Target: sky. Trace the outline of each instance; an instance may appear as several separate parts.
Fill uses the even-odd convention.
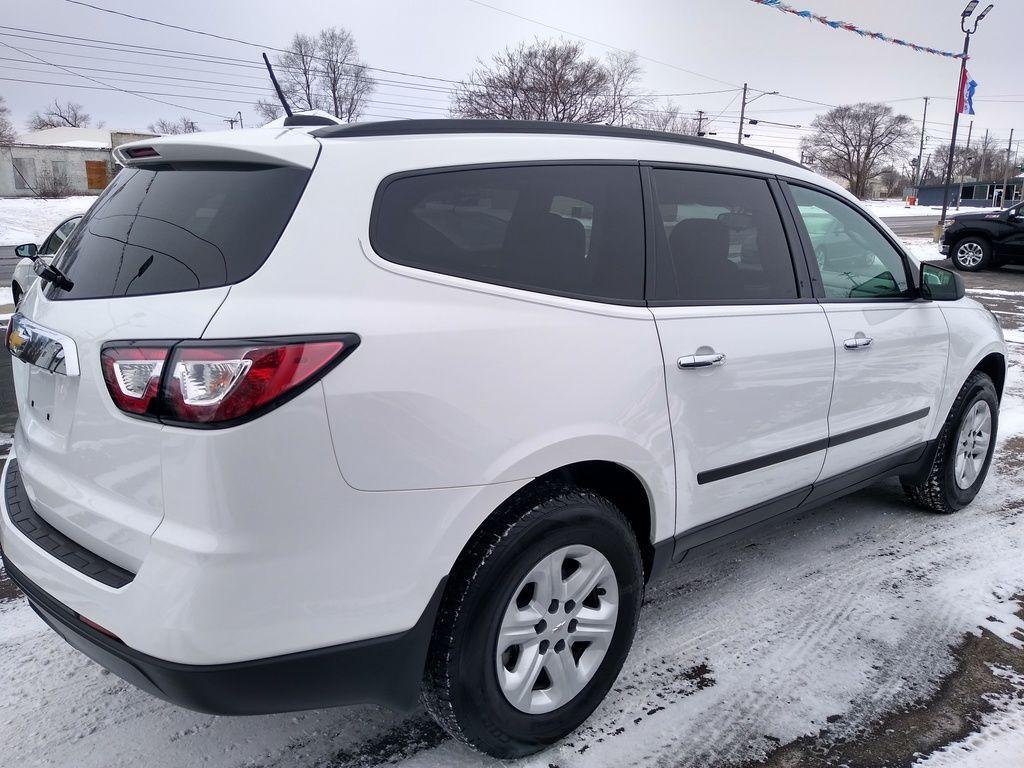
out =
[[[921,124],[924,96],[930,96],[926,148],[949,142],[959,62],[834,30],[745,0],[559,0],[437,0],[425,3],[412,0],[260,0],[151,2],[147,0],[88,0],[98,6],[271,47],[285,47],[293,33],[343,25],[355,35],[362,57],[381,81],[365,119],[447,116],[447,88],[501,48],[538,37],[581,40],[590,54],[601,57],[615,48],[636,51],[644,68],[642,88],[649,93],[666,94],[685,112],[704,111],[717,138],[736,141],[741,85],[749,82],[752,97],[769,90],[781,95],[760,95],[748,108],[748,117],[760,120],[747,143],[797,158],[799,141],[816,114],[835,104],[883,100]],[[259,67],[261,48],[164,27],[57,0],[0,0],[0,89],[20,130],[31,113],[55,98],[80,102],[93,117],[116,129],[144,129],[156,119],[189,115],[203,131],[227,128],[225,119],[240,111],[247,127],[258,123],[252,104],[268,83]],[[1012,127],[1024,140],[1024,94],[1018,55],[1024,22],[1024,1],[995,0],[996,6],[972,39],[969,73],[978,83],[973,142],[986,131],[1005,146]],[[964,42],[958,20],[966,0],[787,0],[791,5],[937,49],[960,51]],[[104,86],[150,92],[152,98],[181,106],[164,105]],[[966,140],[967,122],[962,120],[960,143]],[[77,74],[51,66],[82,67]],[[145,52],[128,45],[164,49]]]

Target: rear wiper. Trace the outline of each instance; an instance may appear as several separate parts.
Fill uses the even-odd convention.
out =
[[[73,290],[74,284],[58,267],[51,263],[49,264],[38,258],[33,264],[33,270],[41,280],[53,283],[57,288],[67,291]]]

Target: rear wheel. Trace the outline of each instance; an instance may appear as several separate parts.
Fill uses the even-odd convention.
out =
[[[952,513],[965,507],[975,498],[986,478],[994,449],[998,426],[998,399],[994,384],[987,374],[976,372],[970,376],[958,395],[937,440],[935,455],[927,476],[922,482],[914,483],[904,480],[904,489],[911,500],[928,510],[941,513]]]
[[[953,250],[952,261],[955,267],[964,271],[979,271],[992,266],[991,244],[985,239],[978,237],[968,237],[958,242]]]
[[[611,687],[631,646],[643,593],[643,575],[639,547],[629,523],[610,501],[593,493],[562,485],[544,485],[511,502],[483,527],[456,564],[440,612],[430,650],[424,684],[424,702],[429,712],[454,737],[500,759],[529,755],[569,734],[593,712]]]

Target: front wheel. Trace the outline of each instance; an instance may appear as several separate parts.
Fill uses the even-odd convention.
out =
[[[972,272],[982,270],[992,266],[992,250],[991,245],[987,240],[977,237],[968,237],[958,242],[953,250],[952,259],[953,265],[958,269]]]
[[[424,705],[440,724],[456,738],[500,759],[521,757],[540,750],[572,732],[594,711],[614,682],[631,646],[642,600],[644,582],[639,548],[632,528],[616,507],[598,494],[564,485],[545,485],[513,500],[488,521],[460,558],[452,574],[431,643],[424,683]]]
[[[16,309],[20,303],[21,298],[23,293],[21,287],[17,282],[12,282],[12,300]]]
[[[986,478],[995,446],[998,424],[998,400],[995,387],[990,377],[983,373],[975,372],[967,380],[957,397],[937,440],[935,455],[927,477],[916,483],[904,481],[904,489],[911,500],[927,510],[942,513],[952,513],[968,505],[975,498]]]

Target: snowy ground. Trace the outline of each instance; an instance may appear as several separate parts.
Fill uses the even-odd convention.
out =
[[[972,294],[996,312],[1011,342],[1012,365],[1001,412],[999,445],[988,483],[974,504],[962,513],[942,518],[909,508],[895,482],[877,486],[753,536],[725,543],[678,566],[649,590],[638,636],[617,685],[590,721],[561,745],[515,765],[531,768],[633,765],[738,768],[760,763],[787,767],[915,765],[925,768],[1019,768],[1024,762],[1024,375],[1024,270],[965,275]],[[375,707],[356,707],[266,717],[234,718],[200,715],[160,702],[118,680],[69,647],[37,618],[7,581],[0,577],[0,752],[13,767],[72,766],[83,768],[214,766],[229,768],[347,768],[393,765],[424,768],[498,766],[447,738],[421,711],[401,716]],[[873,758],[828,760],[835,750],[857,747],[877,750],[904,735],[901,719],[915,715],[922,724],[912,748]],[[977,708],[955,684],[966,657],[980,669],[964,685],[985,708]],[[960,709],[933,711],[929,704],[946,694]],[[0,360],[0,376],[9,378],[9,363]],[[987,647],[995,656],[978,656]]]
[[[909,206],[903,199],[888,199],[863,201],[864,205],[879,217],[888,218],[900,217],[935,216],[941,215],[941,206],[927,206],[921,205]],[[997,212],[1003,209],[997,207],[983,208],[976,208],[968,206],[957,207],[950,205],[949,212],[953,215],[961,213]]]
[[[95,200],[96,196],[75,196],[66,198],[43,199],[35,198],[0,198],[0,246],[13,246],[31,242],[40,243],[56,225],[66,218],[75,214],[84,213]]]

